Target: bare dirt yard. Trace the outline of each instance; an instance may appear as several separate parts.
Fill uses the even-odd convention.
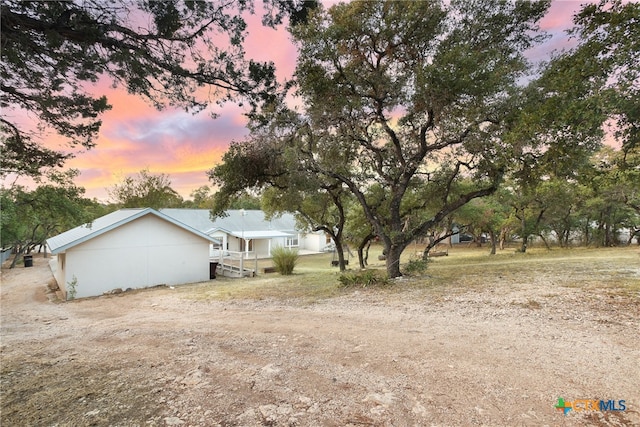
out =
[[[553,251],[553,255],[485,256],[452,253],[431,263],[426,276],[402,279],[388,289],[335,289],[317,295],[318,276],[301,269],[288,279],[272,274],[243,280],[221,279],[201,284],[150,289],[62,303],[54,300],[46,285],[52,278],[46,259],[35,255],[33,268],[2,269],[1,298],[1,426],[167,426],[527,426],[640,425],[640,255],[637,247],[624,249]],[[624,410],[580,410],[580,403],[565,415],[555,407],[560,397],[569,402],[580,400],[614,400],[615,408]],[[325,280],[336,281],[336,272],[325,274]]]

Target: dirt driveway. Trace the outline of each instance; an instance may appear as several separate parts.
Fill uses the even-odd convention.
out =
[[[201,301],[193,298],[189,288],[163,288],[63,303],[50,302],[44,290],[51,276],[45,260],[35,256],[34,267],[1,271],[1,426],[27,425],[210,426],[461,426],[471,425],[514,426],[640,425],[640,306],[638,297],[601,293],[558,286],[542,274],[532,283],[504,286],[497,282],[480,290],[442,294],[406,290],[402,292],[368,291],[352,292],[311,304],[295,301]],[[618,410],[623,399],[626,411],[578,411],[579,407],[565,415],[554,407],[561,396],[565,401],[613,399]]]

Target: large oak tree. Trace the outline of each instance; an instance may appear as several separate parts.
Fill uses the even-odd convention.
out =
[[[300,50],[296,76],[311,131],[299,136],[301,161],[315,172],[344,183],[360,203],[368,220],[385,246],[389,277],[400,276],[400,254],[416,238],[424,235],[452,212],[475,198],[490,194],[497,188],[513,150],[512,141],[504,137],[516,116],[513,108],[520,93],[518,85],[529,66],[523,54],[540,38],[537,23],[547,10],[550,2],[498,2],[492,1],[410,2],[359,1],[339,5],[312,15],[307,24],[295,27],[293,33]],[[367,190],[375,182],[383,192],[373,199],[367,195]],[[463,178],[475,182],[473,187],[456,185]],[[423,216],[426,207],[431,207],[431,216]]]

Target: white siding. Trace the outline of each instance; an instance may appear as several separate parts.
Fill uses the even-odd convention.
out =
[[[140,288],[163,284],[172,285],[209,280],[209,241],[176,226],[153,215],[147,215],[67,250],[65,258],[65,282],[71,282],[74,276],[77,280],[76,298],[99,295],[116,288]]]
[[[54,257],[50,263],[50,266],[53,272],[59,288],[66,297],[66,253],[60,253]]]
[[[321,252],[327,245],[326,240],[326,236],[324,232],[314,232],[309,234],[301,235],[299,242],[301,249],[305,249],[311,251],[317,252]]]
[[[258,258],[267,258],[271,256],[270,250],[274,247],[272,242],[278,239],[255,239],[253,242],[253,250],[257,255]]]

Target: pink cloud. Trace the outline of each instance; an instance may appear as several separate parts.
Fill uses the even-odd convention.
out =
[[[184,197],[200,186],[209,184],[206,172],[218,163],[232,140],[242,139],[246,134],[246,121],[240,108],[229,104],[214,121],[206,111],[195,115],[176,109],[157,111],[140,102],[139,98],[112,90],[109,94],[113,110],[105,114],[97,146],[93,149],[80,154],[74,159],[68,162],[68,166],[79,169],[81,173],[77,183],[87,188],[87,196],[107,201],[107,190],[127,176],[136,174],[143,169],[148,169],[153,173],[164,173],[170,176],[175,189]]]

